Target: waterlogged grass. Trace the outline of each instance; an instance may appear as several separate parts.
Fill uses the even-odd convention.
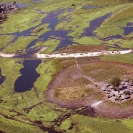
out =
[[[37,71],[40,75],[40,76],[37,80],[34,85],[38,90],[39,94],[39,97],[43,97],[44,94],[43,93],[47,88],[48,85],[52,79],[54,74],[55,74],[56,70],[52,64],[53,64],[52,60],[45,60],[37,67],[36,71],[37,69]]]
[[[2,73],[6,78],[5,82],[1,85],[3,86],[0,86],[1,90],[1,97],[4,91],[5,92],[7,91],[6,95],[7,94],[11,92],[13,92],[14,87],[14,83],[18,76],[20,76],[20,72],[19,71],[23,66],[22,64],[16,63],[20,60],[18,59],[12,59],[4,58],[0,58],[0,67],[2,71]],[[6,90],[9,89],[9,91]]]
[[[13,38],[13,36],[3,36],[5,37],[1,36],[0,37],[0,41],[1,39],[0,44],[0,48],[2,48],[6,46],[8,42],[9,43]]]
[[[50,60],[44,60],[44,62],[40,64],[38,68],[37,67],[37,72],[41,75],[35,83],[33,88],[29,91],[28,91],[21,93],[15,93],[14,90],[14,83],[15,81],[20,75],[19,71],[22,66],[21,64],[17,64],[18,61],[23,62],[21,60],[17,59],[6,59],[0,58],[1,64],[2,74],[6,77],[6,81],[0,86],[1,92],[0,96],[0,100],[5,100],[0,104],[0,108],[1,116],[2,118],[2,115],[7,115],[6,120],[5,122],[5,120],[0,123],[0,130],[7,131],[5,132],[17,133],[19,129],[22,132],[43,132],[38,130],[40,129],[34,125],[33,129],[31,125],[30,127],[30,123],[32,124],[35,120],[41,121],[47,127],[51,126],[52,123],[49,122],[51,122],[58,117],[64,113],[69,112],[69,110],[57,108],[55,105],[48,103],[45,100],[44,91],[46,90],[47,86],[52,79],[54,75],[57,72],[62,68],[60,66],[59,68],[59,63],[58,61]],[[9,124],[8,128],[4,129],[7,125],[7,123]],[[13,119],[15,120],[8,120],[8,117]],[[22,125],[27,125],[28,128],[26,128]],[[7,67],[11,66],[10,67],[10,68]],[[20,114],[22,115],[17,115]],[[22,124],[25,123],[27,124]]]
[[[27,47],[29,43],[33,41],[35,39],[37,39],[37,37],[33,36],[22,36],[20,37],[15,41],[16,42],[11,44],[2,51],[8,53],[13,53],[17,51],[20,51],[25,52],[25,48]]]
[[[111,16],[103,22],[103,23],[100,27],[95,30],[96,33],[97,31],[97,35],[103,38],[110,36],[119,34],[122,35],[123,35],[124,31],[122,28],[123,27],[125,27],[128,22],[133,22],[132,15],[133,17],[133,13],[131,11],[133,8],[133,6],[131,2],[130,4],[128,3],[126,4],[122,4],[120,7],[120,5],[118,6],[119,8],[113,11]]]
[[[133,42],[133,40],[123,40],[121,45],[119,45],[123,48],[133,48],[133,44],[132,46]]]
[[[34,9],[30,8],[26,7],[28,8],[25,8],[18,10],[17,11],[13,13],[8,15],[8,19],[0,26],[4,27],[1,29],[1,34],[12,33],[16,32],[20,32],[24,30],[26,30],[39,24],[40,24],[41,20],[40,22],[41,18],[40,20],[41,15],[37,13]]]
[[[116,48],[115,51],[116,49],[121,50],[123,48],[127,48],[125,49],[129,48],[133,48],[133,44],[132,46],[133,41],[131,37],[124,37],[124,39],[114,39],[106,41],[104,41],[104,45],[111,48],[110,49],[110,50],[114,50],[112,49],[113,47]]]
[[[2,3],[12,4],[14,2],[11,0],[0,0],[1,4]],[[17,0],[17,3],[24,3],[26,4],[31,3],[31,0],[23,0],[23,2],[21,0]]]
[[[14,84],[16,80],[20,75],[19,71],[24,65],[17,63],[24,61],[20,59],[8,59],[0,58],[0,67],[2,70],[2,75],[6,77],[5,82],[0,86],[1,92],[0,96],[0,100],[4,100],[0,105],[0,112],[9,116],[5,118],[0,114],[0,130],[10,133],[25,132],[25,133],[44,132],[32,123],[37,120],[42,122],[46,127],[53,127],[57,130],[62,132],[75,133],[84,133],[82,132],[91,133],[133,133],[133,119],[126,119],[120,120],[114,119],[96,118],[92,118],[81,115],[72,115],[70,118],[64,119],[62,123],[58,126],[56,122],[53,121],[57,118],[62,118],[64,114],[70,114],[69,109],[59,108],[55,105],[47,102],[46,101],[45,91],[47,90],[49,84],[53,79],[58,72],[71,65],[75,63],[74,61],[69,59],[67,60],[62,59],[52,60],[43,60],[36,70],[40,75],[40,76],[34,84],[34,88],[29,91],[22,93],[14,93]],[[65,30],[70,30],[69,35],[72,36],[74,41],[80,43],[80,44],[91,45],[91,48],[87,50],[87,47],[81,47],[81,50],[79,47],[70,49],[71,52],[84,51],[99,49],[97,48],[93,48],[92,45],[99,45],[103,42],[96,37],[85,37],[79,38],[84,31],[84,29],[88,27],[91,21],[108,13],[113,12],[113,13],[96,31],[98,36],[103,37],[103,38],[112,35],[119,34],[123,34],[123,30],[119,26],[124,27],[128,21],[132,22],[132,4],[125,4],[128,0],[116,0],[118,1],[110,0],[101,0],[97,1],[79,0],[68,1],[58,0],[43,0],[37,4],[33,4],[33,1],[27,0],[23,0],[23,3],[30,3],[31,7],[26,7],[17,11],[9,15],[7,20],[1,25],[1,34],[3,34],[23,31],[40,24],[42,19],[47,15],[45,14],[40,14],[32,8],[40,9],[45,12],[56,10],[59,8],[65,8],[64,14],[60,15],[58,18],[60,21],[62,17],[67,16],[67,21],[62,21],[56,26],[56,30],[60,29]],[[110,75],[115,77],[115,75],[120,76],[126,73],[125,70],[115,66],[106,64],[100,65],[96,65],[96,63],[93,65],[89,64],[88,66],[82,67],[85,74],[93,75],[92,77],[98,80],[105,80],[105,78],[109,79]],[[19,37],[17,41],[13,44],[8,46],[3,52],[12,53],[21,50],[24,52],[25,47],[33,40],[39,36],[48,31],[48,24],[45,24],[38,27],[31,31],[31,35],[36,35],[37,37]],[[133,64],[132,57],[133,59],[133,54],[129,54],[125,55],[103,56],[99,58],[102,59],[100,60],[126,63]],[[49,48],[42,53],[50,53],[56,48],[60,41],[56,39],[50,39],[45,42],[38,41],[35,46],[43,46]],[[128,38],[132,37],[132,33],[125,40],[117,39],[106,41],[106,45],[113,45],[117,43],[123,48],[132,47],[132,40],[129,41]],[[4,47],[14,37],[10,36],[0,36],[0,48]],[[98,92],[96,93],[91,92],[90,89],[85,89],[84,91],[86,95],[81,95],[81,90],[76,90],[81,98],[87,95],[94,95],[98,97],[101,96]],[[95,5],[100,7],[100,8],[88,10],[81,9],[83,5]],[[8,3],[12,3],[12,0],[0,0],[0,2]],[[72,8],[76,11],[70,12],[66,11],[68,8]],[[18,112],[22,115],[15,115],[18,113],[12,112],[12,108]],[[9,119],[7,118],[10,117],[17,119],[18,121]],[[75,8],[70,5],[74,3],[76,6]],[[28,113],[23,109],[27,109],[29,111]],[[74,88],[70,87],[70,91]],[[131,100],[128,104],[132,104]],[[70,94],[71,97],[75,95]],[[18,0],[18,3],[22,1]],[[82,80],[78,80],[79,83]],[[62,92],[60,90],[59,94]],[[85,61],[88,62],[88,59]],[[107,6],[107,4],[111,4]],[[68,79],[70,78],[68,75]]]
[[[58,117],[60,113],[55,111],[54,112],[54,108],[57,108],[53,106],[53,107],[47,104],[42,104],[40,105],[35,107],[29,112],[27,116],[33,119],[34,120],[38,120],[39,121],[40,120],[44,122],[48,122],[46,121],[51,122]]]
[[[116,62],[120,62],[124,63],[133,64],[133,54],[128,54],[124,55],[113,55],[103,56],[99,59],[106,61]]]
[[[66,120],[62,122],[61,127],[62,130],[68,130],[71,126],[71,120],[70,119],[66,119]]]
[[[55,50],[55,49],[58,45],[60,42],[60,40],[52,39],[50,39],[44,42],[36,42],[38,43],[34,46],[41,46],[46,47],[48,48],[40,53],[50,53]]]
[[[127,22],[131,19],[132,21],[133,12],[132,11],[133,7],[132,2],[131,4],[127,6],[121,10],[116,13],[117,14],[111,15],[113,16],[109,18],[106,22],[106,24],[110,24],[115,23],[117,25],[119,22],[121,25],[121,22],[124,22],[122,23]]]
[[[8,119],[8,120],[5,118],[1,116],[0,117],[0,130],[4,131],[2,132],[15,133],[34,133],[38,132],[41,133],[45,133],[42,131],[37,127],[22,123],[18,122],[17,122],[13,120]]]
[[[121,66],[120,65],[106,62],[105,63],[103,62],[97,62],[93,63],[89,63],[88,65],[82,66],[81,67],[83,71],[86,75],[88,75],[95,79],[95,81],[105,81],[103,82],[107,81],[106,82],[113,77],[117,76],[122,77],[124,73],[125,74],[128,73],[126,69],[127,68],[124,68]]]
[[[76,0],[71,1],[67,0],[66,1],[60,0],[56,0],[52,1],[54,0],[49,0],[47,1],[43,0],[41,4],[38,4],[37,8],[38,6],[38,9],[40,9],[45,12],[48,11],[56,10],[60,8],[72,8],[71,4],[75,3],[77,8],[81,6],[83,3],[83,2],[87,3],[89,1],[83,0],[84,1]]]
[[[71,123],[73,123],[74,127],[71,131],[71,133],[74,133],[78,132],[83,133],[85,132],[90,133],[115,133],[113,132],[122,133],[126,133],[124,132],[132,133],[133,129],[133,127],[126,125],[131,122],[132,124],[133,122],[133,120],[129,119],[125,120],[107,119],[99,118],[93,118],[93,119],[89,117],[87,117],[80,115],[75,115],[71,117]],[[66,131],[69,133],[69,130]]]
[[[38,35],[38,36],[43,34],[48,31],[50,30],[48,28],[49,24],[45,24],[40,26],[39,26],[33,30],[31,34],[34,35]]]
[[[105,0],[101,0],[97,1],[94,1],[90,4],[95,5],[101,6],[106,5],[104,6],[109,5],[117,5],[127,3],[130,1],[126,0],[119,0],[115,1],[113,0],[109,0],[103,1]]]
[[[123,30],[123,29],[114,25],[115,26],[106,25],[108,26],[102,26],[96,30],[95,31],[99,37],[100,35],[101,38],[105,38],[109,36],[118,35],[122,35],[124,31]]]
[[[89,27],[90,22],[95,19],[105,15],[112,12],[116,12],[114,11],[121,9],[119,8],[123,8],[124,5],[119,5],[115,6],[106,6],[102,8],[97,8],[93,10],[87,9],[89,10],[80,9],[83,7],[81,6],[77,8],[72,12],[66,15],[65,13],[64,16],[68,17],[69,15],[69,19],[67,19],[67,21],[60,22],[56,27],[56,29],[61,29],[68,30],[72,31],[68,34],[73,37],[75,38],[73,39],[75,39],[81,36],[81,35],[84,31],[85,28]],[[98,35],[103,34],[107,31],[104,30],[108,27],[106,25],[104,29],[104,25],[99,31]],[[113,29],[117,31],[117,32],[117,33],[121,33],[123,31],[119,28],[121,27],[117,27],[117,30],[116,29],[116,28]],[[111,35],[115,33],[110,32],[112,31],[108,29],[108,35]],[[110,28],[109,25],[108,28]],[[87,2],[90,3],[92,2]]]
[[[103,42],[102,41],[95,37],[83,37],[79,39],[75,39],[74,41],[80,43],[78,44],[91,45],[99,45]]]

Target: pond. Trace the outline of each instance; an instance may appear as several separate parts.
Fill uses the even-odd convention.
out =
[[[34,87],[34,83],[40,75],[40,73],[39,75],[36,71],[36,69],[38,66],[42,61],[40,60],[25,60],[23,63],[24,66],[20,71],[22,75],[15,81],[14,88],[15,92],[24,92],[30,90]]]

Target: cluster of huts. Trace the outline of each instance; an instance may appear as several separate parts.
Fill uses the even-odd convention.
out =
[[[113,88],[113,86],[109,84],[107,84],[103,87],[100,89],[106,93],[107,98],[113,101],[121,101],[131,98],[133,94],[133,82],[127,79],[124,79],[124,80],[120,82],[120,84],[117,88]]]
[[[19,8],[17,4],[15,3],[17,2],[13,2],[13,4],[4,4],[0,3],[0,14],[6,14],[10,12],[18,9]]]

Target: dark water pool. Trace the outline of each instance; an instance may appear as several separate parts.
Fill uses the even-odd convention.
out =
[[[20,71],[22,75],[15,81],[14,88],[15,92],[24,92],[30,90],[34,87],[34,83],[40,75],[40,73],[39,75],[36,71],[36,69],[41,62],[41,60],[25,60],[23,63],[24,66]]]

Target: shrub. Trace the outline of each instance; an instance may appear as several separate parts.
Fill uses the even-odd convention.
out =
[[[131,92],[127,91],[122,92],[126,95],[130,95],[130,93]]]
[[[114,77],[110,80],[112,81],[110,82],[113,86],[113,88],[115,88],[119,86],[121,81],[119,77]]]

